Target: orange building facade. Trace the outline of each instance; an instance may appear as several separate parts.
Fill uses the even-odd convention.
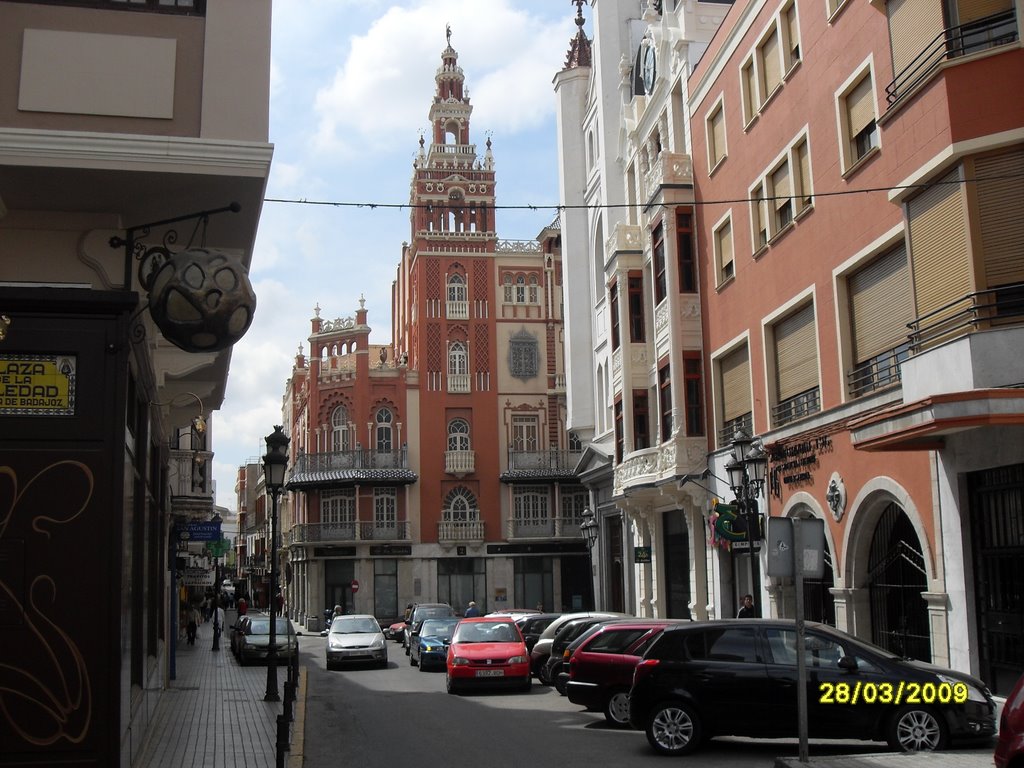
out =
[[[287,593],[290,613],[311,628],[328,608],[372,613],[382,620],[399,616],[407,603],[442,601],[460,611],[473,599],[484,611],[516,607],[574,608],[590,602],[586,549],[579,528],[587,498],[573,471],[580,452],[566,433],[562,351],[560,230],[555,222],[532,241],[499,240],[494,210],[496,177],[491,140],[480,154],[469,133],[472,110],[457,52],[449,46],[443,51],[429,114],[429,142],[421,137],[411,185],[411,237],[403,249],[393,289],[392,344],[371,345],[367,310],[361,305],[353,317],[311,321],[309,358],[299,351],[285,398],[285,416],[293,457],[283,518],[283,556],[294,574]]]
[[[1000,693],[1023,671],[1020,541],[1005,531],[1020,529],[1024,491],[1024,402],[1019,354],[1024,283],[1024,101],[1024,54],[1019,47],[1020,4],[904,1],[862,3],[782,1],[736,3],[688,79],[706,359],[713,476],[726,477],[727,448],[737,426],[761,437],[771,457],[764,504],[771,515],[824,519],[827,545],[825,577],[809,582],[804,607],[808,618],[825,621],[899,653],[975,672]],[[795,615],[792,580],[763,578],[754,587],[763,594],[765,615]],[[741,593],[749,578],[748,556],[722,550],[718,559],[721,589]]]

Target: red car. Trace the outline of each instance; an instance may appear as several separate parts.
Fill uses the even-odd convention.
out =
[[[530,661],[521,632],[511,618],[484,616],[461,620],[456,627],[448,650],[446,684],[448,693],[455,693],[472,686],[511,686],[523,691],[529,691],[531,684]]]
[[[1018,680],[1014,688],[1006,700],[1001,713],[997,742],[994,754],[994,762],[997,768],[1013,768],[1024,764],[1024,674]]]
[[[687,620],[657,619],[634,619],[608,622],[582,641],[569,658],[569,677],[566,687],[566,694],[570,701],[593,711],[601,711],[610,724],[617,727],[629,726],[629,693],[635,668],[646,650],[666,627]]]

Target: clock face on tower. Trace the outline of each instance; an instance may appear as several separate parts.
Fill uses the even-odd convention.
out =
[[[645,92],[647,95],[651,95],[654,89],[657,71],[656,58],[654,45],[648,42],[644,49],[642,61],[642,75]]]

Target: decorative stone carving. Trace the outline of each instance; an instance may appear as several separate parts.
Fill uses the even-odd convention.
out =
[[[838,472],[833,472],[828,484],[826,495],[826,501],[835,519],[838,523],[844,515],[847,502],[847,494],[844,483]]]

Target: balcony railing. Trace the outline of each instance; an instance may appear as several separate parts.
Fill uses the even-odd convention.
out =
[[[848,387],[852,397],[860,397],[901,382],[901,371],[900,364],[910,356],[910,345],[909,341],[881,353],[869,359],[856,364],[853,369],[847,372]]]
[[[483,521],[476,520],[474,521],[442,521],[438,523],[438,540],[444,542],[461,542],[466,541],[475,542],[484,541],[485,525]]]
[[[448,374],[448,393],[469,393],[471,390],[471,376],[468,374]]]
[[[293,469],[293,474],[351,469],[408,469],[407,449],[403,446],[400,450],[384,451],[361,449],[345,451],[305,454],[300,454],[296,459]]]
[[[456,301],[450,300],[446,302],[446,315],[447,319],[469,319],[469,301]]]
[[[772,408],[772,414],[773,424],[777,427],[816,413],[821,410],[820,389],[816,387],[786,399]]]
[[[578,539],[582,537],[582,532],[580,526],[582,519],[577,517],[555,517],[549,518],[524,520],[512,518],[508,522],[507,536],[511,539],[520,538],[563,538]]]
[[[513,470],[542,470],[564,472],[570,472],[574,470],[581,456],[581,452],[556,449],[530,451],[516,450],[510,447],[508,469]]]
[[[886,86],[886,94],[889,107],[893,106],[900,98],[926,80],[945,60],[960,57],[993,47],[1015,42],[1018,38],[1018,34],[1015,11],[1011,9],[962,25],[945,29]]]
[[[723,426],[717,433],[717,443],[719,448],[724,448],[730,446],[738,430],[742,430],[749,434],[753,434],[752,421],[752,413],[748,412],[726,422]]]
[[[319,523],[299,524],[292,527],[286,538],[289,544],[365,541],[408,541],[410,537],[409,521],[398,521],[390,523],[359,521],[347,523]]]
[[[213,502],[212,476],[212,465],[213,453],[208,451],[198,451],[178,449],[171,449],[169,459],[169,480],[172,497],[200,502]]]
[[[454,451],[446,451],[445,458],[445,469],[446,473],[460,476],[473,473],[475,470],[475,451],[469,450],[458,450]]]
[[[1020,324],[1024,315],[1024,283],[1016,283],[968,294],[908,323],[911,352],[915,354],[927,348],[987,327],[1006,324]]]

